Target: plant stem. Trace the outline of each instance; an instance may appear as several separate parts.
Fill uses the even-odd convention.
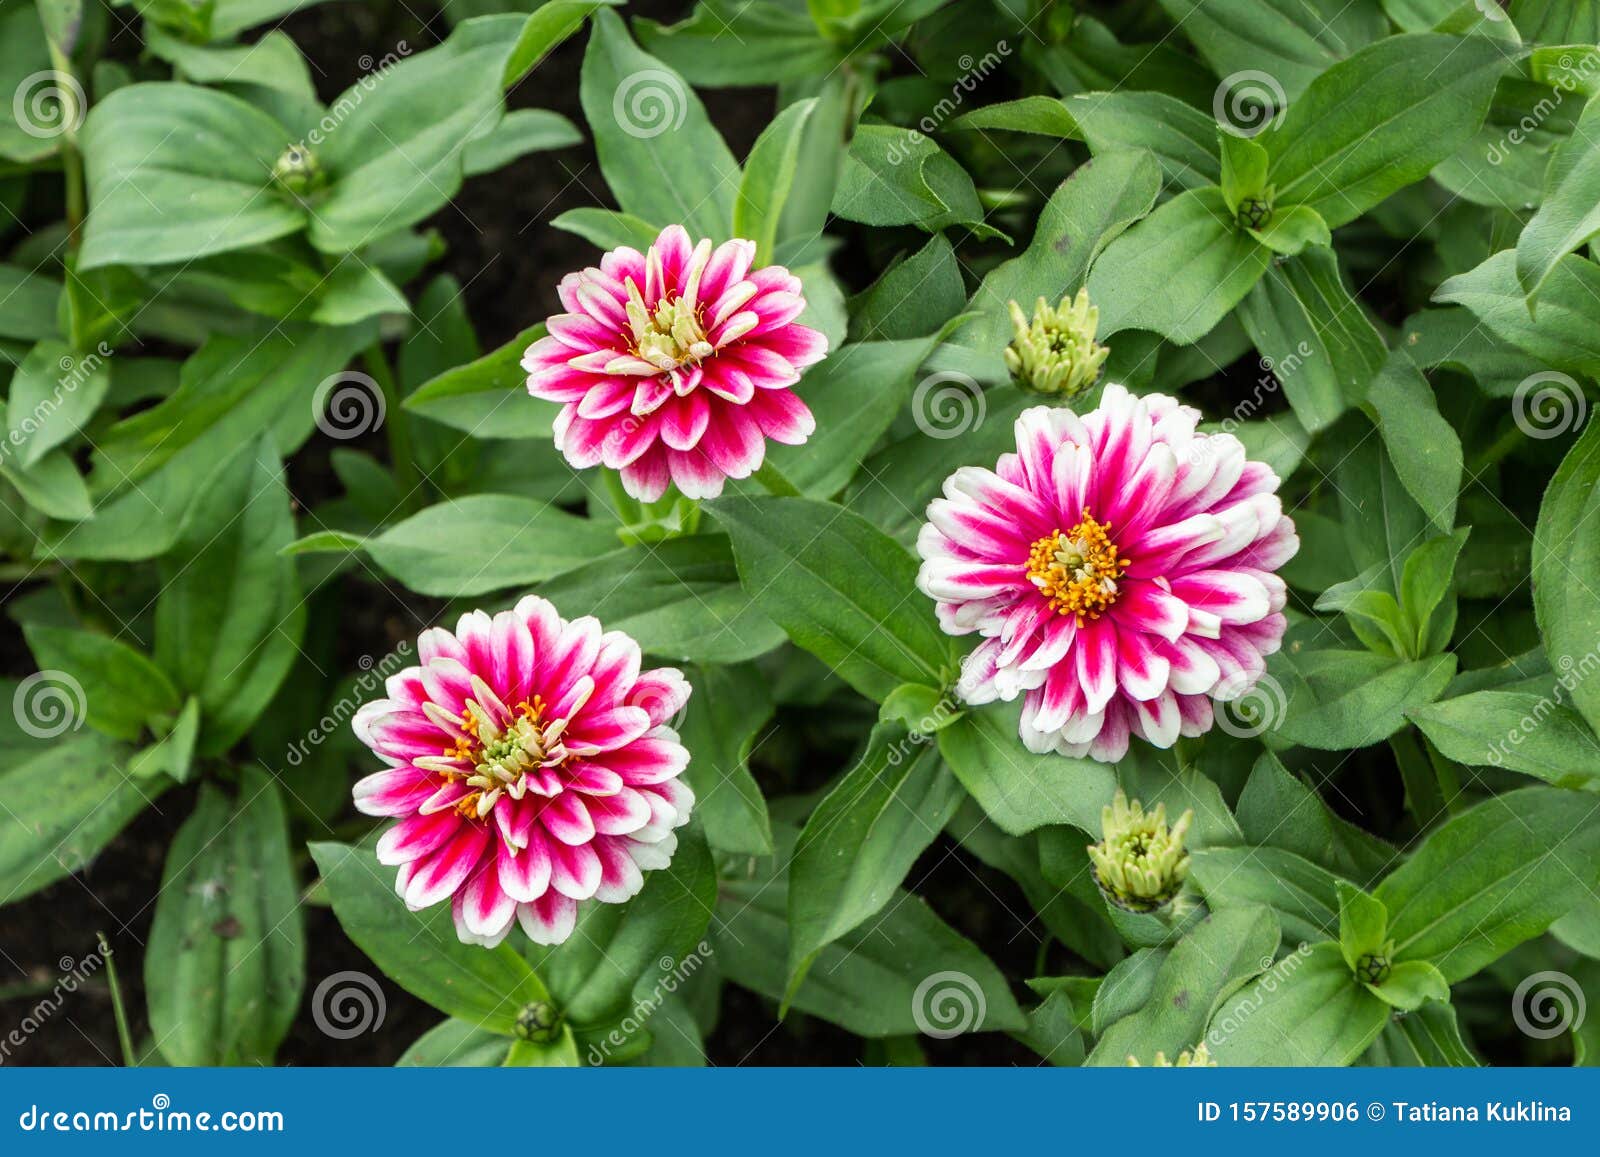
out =
[[[381,391],[385,410],[385,427],[392,469],[397,487],[401,493],[403,509],[411,509],[418,505],[417,492],[421,482],[414,460],[408,417],[402,410],[402,401],[396,381],[380,342],[375,342],[363,352],[363,363]]]
[[[69,250],[74,252],[79,248],[81,228],[86,212],[86,198],[82,159],[78,139],[78,124],[85,110],[78,108],[76,80],[70,59],[52,42],[49,47],[52,67],[65,81],[58,83],[63,129],[61,157],[65,182],[66,214]]]
[[[105,963],[115,1021],[124,1062],[127,1067],[139,1067],[126,1012],[120,990],[112,951],[103,933],[97,933],[100,952]]]
[[[753,477],[772,495],[794,497],[801,496],[801,491],[780,472],[770,461],[766,460],[754,473]]]

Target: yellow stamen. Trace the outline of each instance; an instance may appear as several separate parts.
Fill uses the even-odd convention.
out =
[[[1111,524],[1096,521],[1085,507],[1080,522],[1067,532],[1056,531],[1033,543],[1026,567],[1026,575],[1058,613],[1073,616],[1080,627],[1085,618],[1096,619],[1117,600],[1119,592],[1117,581],[1123,576],[1128,560],[1120,557],[1108,536]]]

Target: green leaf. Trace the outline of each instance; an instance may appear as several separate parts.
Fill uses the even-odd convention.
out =
[[[1379,1035],[1390,1017],[1390,1007],[1357,983],[1342,958],[1338,944],[1322,943],[1288,955],[1235,1000],[1221,1006],[1213,1017],[1207,1039],[1213,1056],[1220,1065],[1311,1066],[1346,1065],[1355,1061]]]
[[[755,265],[759,267],[772,262],[786,200],[796,178],[796,171],[805,132],[816,104],[816,100],[802,100],[790,105],[768,124],[754,144],[746,161],[733,210],[732,226],[734,235],[756,241]]]
[[[1264,906],[1276,914],[1286,940],[1298,943],[1317,943],[1334,935],[1338,924],[1338,877],[1324,868],[1280,847],[1208,847],[1191,853],[1190,875],[1214,912]]]
[[[584,112],[607,183],[622,209],[656,225],[682,224],[694,238],[708,237],[719,242],[729,237],[741,170],[693,91],[675,71],[641,50],[632,42],[619,16],[607,9],[595,13],[580,88]]]
[[[179,830],[170,847],[144,959],[151,1031],[165,1060],[180,1066],[269,1064],[293,1022],[305,982],[306,956],[297,882],[291,859],[286,813],[273,778],[262,770],[244,769],[241,774],[238,799],[231,802],[210,783],[203,787],[194,812]]]
[[[663,980],[675,975],[674,986],[705,963],[705,937],[717,900],[717,878],[711,854],[696,826],[678,829],[678,846],[668,867],[650,872],[640,893],[624,905],[597,903],[583,906],[574,934],[560,945],[546,948],[528,944],[527,959],[548,987],[555,1002],[572,1024],[599,1025],[626,1011],[632,993],[641,1001],[661,996]]]
[[[404,398],[403,408],[482,439],[550,438],[558,406],[529,397],[526,387],[527,373],[521,366],[522,356],[533,343],[546,334],[542,323],[526,329],[497,350],[434,376]]]
[[[436,905],[420,913],[410,913],[395,892],[390,869],[379,866],[370,850],[327,841],[308,845],[342,928],[374,964],[402,988],[443,1012],[496,1033],[512,1035],[518,1014],[525,1004],[548,1000],[549,994],[526,961],[507,943],[490,950],[459,941],[447,904]]]
[[[82,133],[90,210],[85,224],[78,268],[82,271],[113,264],[158,264],[181,261],[255,245],[299,231],[307,222],[302,206],[270,188],[273,165],[292,138],[287,129],[247,102],[213,89],[179,83],[150,83],[121,88],[92,108]]]
[[[1313,434],[1331,425],[1345,409],[1365,398],[1371,380],[1388,356],[1382,339],[1344,283],[1336,256],[1329,250],[1311,249],[1288,261],[1276,262],[1240,305],[1239,317],[1268,370],[1281,385],[1298,421]]]
[[[944,126],[951,131],[970,131],[989,130],[1022,132],[1066,139],[1082,139],[1077,119],[1062,100],[1040,94],[983,106],[961,115]]]
[[[560,149],[582,143],[584,138],[580,130],[563,115],[541,109],[517,109],[507,113],[491,131],[470,141],[463,155],[463,173],[468,177],[489,174],[531,153]]]
[[[28,504],[48,517],[69,522],[85,522],[96,513],[90,493],[72,458],[63,449],[50,450],[31,468],[26,470],[0,461],[0,475],[14,487]]]
[[[1185,191],[1219,185],[1222,176],[1218,153],[1216,124],[1211,117],[1163,91],[1124,91],[1084,93],[1070,97],[1065,103],[1097,161],[1122,149],[1153,152],[1169,185]]]
[[[1469,528],[1462,528],[1449,535],[1434,537],[1418,545],[1407,558],[1402,573],[1400,596],[1415,642],[1409,654],[1420,658],[1439,653],[1447,647],[1454,631],[1457,617],[1454,578],[1457,560],[1469,534]]]
[[[367,325],[337,329],[279,323],[242,336],[213,337],[184,363],[181,387],[163,402],[122,421],[99,439],[94,472],[96,490],[111,496],[98,501],[94,520],[66,531],[47,533],[39,553],[71,558],[145,559],[172,548],[188,511],[220,467],[268,432],[281,456],[296,450],[314,428],[313,398],[320,382],[342,369],[354,351],[371,341]]]
[[[917,564],[905,550],[854,513],[837,506],[801,498],[724,498],[706,505],[732,539],[741,581],[758,605],[795,643],[814,654],[861,693],[878,701],[907,681],[943,685],[955,666],[952,647],[937,626],[926,600],[914,597]]]
[[[915,130],[880,124],[864,124],[856,129],[832,203],[832,212],[845,219],[875,226],[911,225],[932,233],[961,223],[980,233],[993,232],[981,224],[984,213],[970,174],[932,140]]]
[[[1455,1010],[1447,1004],[1435,1002],[1424,1005],[1408,1015],[1392,1018],[1362,1060],[1362,1064],[1391,1066],[1476,1067],[1480,1063],[1462,1039]]]
[[[1267,713],[1277,710],[1282,716],[1275,733],[1287,741],[1323,750],[1338,750],[1363,747],[1381,741],[1405,724],[1405,713],[1435,700],[1455,673],[1456,657],[1451,653],[1420,661],[1396,663],[1393,659],[1367,652],[1328,649],[1292,654],[1287,650],[1272,658],[1268,670],[1282,672],[1289,695],[1286,707],[1279,699],[1284,690],[1269,695]]]
[[[1396,191],[1419,180],[1464,144],[1481,125],[1506,59],[1502,48],[1487,38],[1420,34],[1385,37],[1321,72],[1289,106],[1281,121],[1256,138],[1273,157],[1269,175],[1279,205],[1309,204],[1333,229],[1354,220]]]
[[[967,294],[953,247],[942,234],[935,234],[916,254],[902,260],[898,257],[872,285],[849,301],[851,340],[859,344],[864,341],[908,339],[933,335],[961,311]]]
[[[988,378],[1001,382],[1008,376],[999,353],[1013,336],[1007,303],[1014,300],[1028,307],[1040,296],[1053,300],[1082,285],[1093,262],[1113,240],[1150,209],[1160,189],[1160,169],[1146,152],[1125,152],[1098,157],[1092,165],[1081,166],[1054,190],[1040,214],[1033,238],[1024,253],[1003,263],[985,275],[967,308],[981,315],[963,325],[954,340],[964,347],[980,351],[992,367]]]
[[[384,235],[416,223],[446,204],[462,184],[465,149],[471,141],[495,128],[504,113],[500,80],[509,50],[507,36],[519,17],[490,16],[462,22],[442,45],[407,57],[335,98],[332,108],[349,111],[313,150],[330,185],[316,197],[308,229],[312,244],[325,253],[352,252]]]
[[[682,724],[678,727],[683,743],[693,755],[684,774],[695,795],[695,814],[705,828],[707,841],[717,851],[749,855],[769,855],[773,852],[771,825],[766,801],[747,764],[758,736],[767,729],[775,708],[766,682],[754,668],[721,665],[699,667],[687,673],[693,690]]]
[[[1393,355],[1372,381],[1366,403],[1383,439],[1396,474],[1436,529],[1447,534],[1454,528],[1457,496],[1462,485],[1463,455],[1460,439],[1447,420],[1439,414],[1434,393],[1423,375],[1402,356]]]
[[[94,632],[29,623],[22,629],[39,668],[49,676],[60,674],[78,686],[87,723],[118,740],[135,741],[149,728],[153,719],[174,714],[181,708],[183,699],[161,668],[128,642]]]
[[[0,337],[32,342],[58,338],[57,305],[63,285],[48,277],[14,265],[0,264]]]
[[[763,85],[823,77],[839,65],[847,50],[820,37],[803,5],[789,6],[764,0],[702,0],[689,19],[667,28],[638,16],[634,25],[646,48],[697,84],[704,86]]]
[[[1554,788],[1533,787],[1496,796],[1455,817],[1433,831],[1401,866],[1382,882],[1375,893],[1390,911],[1389,934],[1396,942],[1395,959],[1432,961],[1451,984],[1473,975],[1518,944],[1544,931],[1551,923],[1591,895],[1600,875],[1600,825],[1584,797]]]
[[[193,758],[199,733],[200,715],[199,699],[191,696],[185,703],[171,727],[161,739],[133,755],[128,764],[129,774],[138,778],[149,779],[159,775],[166,775],[176,782],[183,783],[190,779],[193,771]]]
[[[1428,962],[1412,960],[1393,964],[1389,974],[1380,985],[1367,985],[1369,990],[1390,1006],[1405,1012],[1413,1012],[1429,1001],[1448,1003],[1450,998],[1450,987],[1438,969]]]
[[[1237,229],[1219,188],[1190,190],[1167,202],[1108,245],[1095,262],[1087,283],[1090,296],[1100,309],[1102,336],[1128,329],[1150,330],[1178,344],[1189,344],[1204,336],[1246,296],[1270,265],[1271,251]]]
[[[621,548],[544,583],[538,591],[571,618],[591,613],[610,628],[630,634],[646,653],[669,659],[713,663],[737,663],[765,654],[784,643],[784,632],[765,615],[741,586],[730,543],[723,535],[705,534],[669,539],[659,543]]]
[[[1600,266],[1574,254],[1562,257],[1541,283],[1536,322],[1515,273],[1516,253],[1503,249],[1468,272],[1449,278],[1434,292],[1434,301],[1464,305],[1496,336],[1537,359],[1543,368],[1600,378],[1600,332],[1593,324],[1593,301],[1600,288]]]
[[[1337,881],[1337,892],[1339,907],[1339,941],[1341,952],[1352,973],[1359,973],[1363,956],[1381,953],[1386,939],[1388,920],[1388,913],[1382,902],[1371,895],[1344,881]]]
[[[430,506],[368,540],[365,546],[374,563],[417,593],[442,597],[466,597],[545,580],[594,560],[608,552],[616,541],[611,531],[600,522],[576,517],[548,503],[506,495],[479,494]]]
[[[621,0],[551,0],[539,6],[529,15],[514,44],[505,65],[502,84],[507,89],[513,88],[544,60],[552,50],[575,33],[594,12],[609,4],[617,4]]]
[[[1235,213],[1246,199],[1261,197],[1267,190],[1266,180],[1269,157],[1265,149],[1251,139],[1220,128],[1217,133],[1222,165],[1219,183],[1228,209]]]
[[[1559,788],[1600,790],[1600,742],[1580,714],[1549,696],[1530,692],[1487,690],[1448,699],[1411,711],[1411,718],[1444,756],[1468,766],[1496,766],[1531,775]]]
[[[658,227],[632,215],[604,209],[586,207],[568,210],[551,220],[551,226],[581,236],[599,248],[605,250],[626,246],[645,252],[657,238],[660,231]]]
[[[505,1063],[512,1041],[506,1037],[486,1030],[470,1022],[451,1018],[443,1021],[414,1041],[395,1063],[397,1067],[498,1067]]]
[[[26,701],[33,731],[53,738],[53,744],[31,757],[9,764],[0,775],[0,797],[6,801],[7,814],[0,821],[0,905],[17,901],[84,867],[136,816],[171,786],[169,780],[136,781],[119,766],[127,750],[94,733],[66,736],[62,720],[82,715],[62,715],[49,706],[44,690],[35,684]]]
[[[913,741],[903,725],[881,722],[872,732],[858,762],[829,790],[809,817],[799,837],[790,866],[789,913],[790,940],[786,1003],[795,993],[823,949],[876,915],[896,892],[917,859],[950,820],[962,798],[961,787],[927,739]]]
[[[201,752],[216,755],[235,744],[267,706],[297,656],[306,616],[293,561],[280,553],[294,536],[289,497],[275,452],[263,441],[236,454],[199,499],[182,538],[162,562],[163,589],[156,605],[155,657],[182,690],[200,698],[203,720]]]
[[[222,85],[256,85],[278,90],[307,101],[316,99],[308,64],[288,34],[278,30],[269,31],[253,44],[237,46],[193,44],[168,34],[153,24],[145,24],[145,47],[153,55],[172,64],[176,74],[197,84]]]
[[[1535,528],[1532,561],[1533,602],[1539,628],[1548,656],[1564,669],[1591,656],[1600,633],[1600,598],[1591,585],[1600,565],[1600,527],[1592,518],[1600,499],[1600,423],[1590,423],[1562,462],[1545,491]],[[1600,722],[1600,683],[1580,678],[1570,689],[1572,705],[1594,729]]]
[[[1240,71],[1272,77],[1278,107],[1296,99],[1315,78],[1354,50],[1387,34],[1387,25],[1373,5],[1350,5],[1332,0],[1163,0],[1161,5],[1219,77],[1227,77],[1226,87]],[[1219,115],[1245,116],[1235,97],[1226,106],[1218,96]]]
[[[999,969],[972,943],[949,927],[918,896],[897,891],[886,906],[882,918],[824,948],[792,1001],[792,1008],[820,1017],[858,1035],[875,1039],[934,1030],[948,1037],[961,1032],[1021,1031],[1027,1023]],[[728,979],[777,1001],[784,999],[788,958],[787,873],[764,862],[750,878],[725,879],[720,886],[719,924],[715,939],[716,959]],[[794,836],[791,829],[779,838],[781,857]]]
[[[1086,1064],[1124,1066],[1132,1056],[1148,1066],[1158,1050],[1171,1057],[1202,1042],[1211,1013],[1226,997],[1276,955],[1280,937],[1278,923],[1269,910],[1257,907],[1219,911],[1201,922],[1156,963],[1146,964],[1156,970],[1140,1009],[1107,1025]]]
[[[1547,168],[1543,198],[1536,213],[1523,228],[1516,245],[1516,270],[1518,279],[1531,304],[1543,283],[1564,256],[1579,248],[1600,231],[1600,102],[1590,99],[1571,134],[1554,152]]]
[[[79,358],[62,342],[44,341],[35,346],[23,360],[11,378],[7,408],[8,448],[15,453],[17,465],[24,470],[37,464],[46,452],[73,437],[96,412],[110,387],[109,364],[96,352]]]
[[[1296,256],[1309,247],[1329,248],[1333,242],[1328,226],[1315,209],[1304,205],[1295,205],[1274,211],[1264,228],[1246,230],[1252,237],[1275,253],[1284,256]]]
[[[549,1042],[514,1039],[503,1064],[507,1067],[566,1067],[575,1068],[581,1065],[571,1025],[565,1025],[556,1039]]]
[[[1286,769],[1277,757],[1269,753],[1260,756],[1237,801],[1234,811],[1247,843],[1269,845],[1291,851],[1317,865],[1366,886],[1394,862],[1398,854],[1386,843],[1334,814],[1315,791]]]
[[[1110,765],[1087,759],[1076,759],[1052,753],[1037,756],[1021,745],[1017,729],[1021,703],[970,710],[938,733],[939,750],[959,780],[994,823],[1011,835],[1020,835],[1049,824],[1067,823],[1086,831],[1098,832],[1102,808],[1109,804],[1116,788],[1116,777]]]

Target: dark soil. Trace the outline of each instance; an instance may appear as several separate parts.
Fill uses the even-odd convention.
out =
[[[113,948],[137,1041],[145,1041],[143,955],[167,847],[192,805],[193,788],[171,791],[120,836],[86,870],[0,912],[0,1064],[100,1065],[121,1063],[105,971],[58,1001],[52,995],[63,969],[89,958],[102,930]],[[423,277],[448,271],[460,282],[483,349],[492,349],[558,308],[554,287],[561,274],[594,259],[589,243],[544,224],[570,207],[612,205],[588,144],[537,155],[470,183],[431,223],[448,243],[448,254]],[[941,840],[922,859],[909,881],[951,923],[985,947],[1008,976],[1033,975],[1041,930],[1013,883]],[[330,3],[301,12],[282,25],[309,58],[320,94],[329,99],[359,78],[362,55],[381,56],[404,40],[415,51],[444,38],[443,18],[421,19],[405,5]],[[708,1045],[712,1064],[857,1064],[866,1059],[861,1040],[821,1021],[795,1013],[780,1025],[773,1003],[728,985],[719,1025]],[[440,613],[438,604],[347,577],[333,604],[313,609],[338,618],[332,668],[350,672],[360,656],[384,654]],[[287,1065],[388,1065],[440,1015],[384,980],[387,1012],[379,1030],[346,1042],[329,1039],[311,1021],[308,996],[278,1059]],[[563,46],[511,95],[512,106],[551,108],[583,124],[577,96],[582,37]],[[375,971],[325,908],[307,906],[308,994],[321,979],[344,969]],[[713,118],[741,157],[772,114],[770,93],[722,91],[703,94]],[[922,1042],[933,1063],[1037,1064],[1032,1052],[998,1034]],[[291,483],[306,506],[336,493],[324,460],[294,462]],[[0,619],[0,673],[21,676],[34,668],[11,620]],[[770,792],[816,788],[838,770],[838,760],[816,761],[808,783],[765,783]],[[631,4],[629,12],[673,20],[688,6],[666,0]],[[139,52],[134,28],[116,29],[112,54],[128,60]],[[304,839],[329,838],[330,831],[300,832]]]

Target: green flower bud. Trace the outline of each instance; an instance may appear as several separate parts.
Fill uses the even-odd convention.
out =
[[[539,1042],[549,1042],[555,1038],[561,1026],[562,1018],[558,1010],[548,1002],[540,1001],[524,1005],[517,1015],[514,1032],[517,1037],[524,1040]]]
[[[1147,814],[1137,800],[1130,803],[1119,788],[1111,805],[1102,809],[1102,842],[1088,848],[1098,886],[1110,902],[1130,912],[1149,913],[1168,905],[1180,891],[1188,871],[1189,859],[1182,842],[1194,816],[1193,809],[1187,810],[1169,830],[1163,803]]]
[[[1270,222],[1273,212],[1273,206],[1270,199],[1254,198],[1247,198],[1240,203],[1236,215],[1237,224],[1242,228],[1260,230]]]
[[[275,181],[288,192],[299,195],[309,192],[321,184],[322,174],[314,154],[308,149],[300,145],[289,145],[274,164],[272,175]]]
[[[1356,974],[1358,979],[1367,984],[1376,986],[1382,984],[1390,974],[1394,942],[1391,940],[1386,943],[1380,951],[1362,954],[1357,961]]]
[[[1163,1051],[1156,1051],[1151,1067],[1216,1067],[1216,1063],[1210,1054],[1206,1043],[1202,1041],[1191,1050],[1182,1050],[1175,1061],[1169,1061]],[[1137,1057],[1130,1054],[1127,1058],[1127,1067],[1142,1067]]]
[[[1098,324],[1098,309],[1090,304],[1086,290],[1080,289],[1076,297],[1066,297],[1054,308],[1042,297],[1038,299],[1030,322],[1016,301],[1008,303],[1016,336],[1002,355],[1017,386],[1031,392],[1074,398],[1093,386],[1110,351],[1093,340]]]

